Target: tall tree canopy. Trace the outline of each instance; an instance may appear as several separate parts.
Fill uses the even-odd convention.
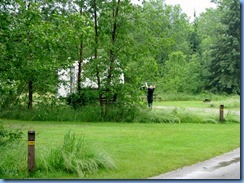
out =
[[[240,33],[240,2],[237,0],[223,0],[218,2],[219,4],[218,11],[222,11],[223,13],[220,20],[223,25],[217,29],[218,37],[211,50],[211,62],[209,66],[209,73],[210,71],[209,80],[209,86],[213,92],[217,92],[236,93],[240,93]]]
[[[107,115],[110,108],[110,101],[116,93],[120,98],[118,103],[122,105],[133,106],[141,94],[139,89],[144,81],[155,81],[159,84],[157,88],[165,92],[181,92],[198,93],[207,90],[213,92],[240,93],[240,3],[236,0],[213,0],[219,6],[215,9],[209,9],[198,17],[197,16],[192,24],[179,5],[175,6],[168,5],[162,0],[153,0],[145,1],[140,5],[135,5],[129,0],[16,0],[2,0],[0,7],[0,89],[1,93],[0,102],[1,106],[14,104],[21,95],[27,96],[26,102],[31,110],[34,93],[43,94],[56,93],[59,82],[57,74],[58,69],[72,67],[74,62],[78,60],[79,68],[74,92],[80,92],[82,88],[81,82],[90,77],[98,86],[98,93],[102,114]],[[121,84],[119,79],[122,74],[125,78],[125,83]],[[84,64],[85,59],[89,59],[89,64]]]

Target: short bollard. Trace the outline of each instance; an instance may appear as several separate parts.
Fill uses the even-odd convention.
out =
[[[224,105],[220,105],[220,108],[219,117],[220,122],[221,124],[224,120]]]
[[[29,172],[30,172],[34,171],[35,165],[35,131],[28,131],[28,168]]]

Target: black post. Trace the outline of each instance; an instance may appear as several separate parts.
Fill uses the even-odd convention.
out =
[[[35,131],[28,131],[28,171],[30,172],[34,171],[35,165]]]
[[[220,122],[221,124],[224,120],[224,105],[220,105],[220,108],[219,117]]]

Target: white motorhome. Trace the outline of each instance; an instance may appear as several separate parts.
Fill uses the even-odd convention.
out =
[[[59,69],[58,72],[59,84],[58,86],[57,97],[65,97],[69,95],[70,93],[74,93],[76,91],[77,87],[78,66],[78,61],[75,61],[73,65],[70,67],[66,69]],[[96,77],[91,78],[93,79],[87,77],[85,78],[83,77],[81,83],[81,87],[84,88],[98,88],[98,83],[97,85]],[[124,82],[124,75],[122,72],[119,77],[119,83],[123,84]],[[89,63],[89,60],[87,59],[83,61],[83,66],[88,63]],[[82,70],[81,74],[81,78],[83,75],[84,77],[84,70]],[[121,70],[120,67],[119,70]]]

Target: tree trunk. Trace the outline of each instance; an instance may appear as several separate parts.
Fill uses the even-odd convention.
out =
[[[81,41],[80,46],[80,56],[78,64],[78,68],[77,83],[77,91],[80,92],[81,90],[81,75],[82,69],[83,55],[83,44]]]
[[[32,109],[33,99],[33,85],[32,80],[29,80],[28,85],[29,94],[28,109]]]
[[[117,4],[116,4],[114,9],[113,10],[113,14],[112,16],[114,21],[113,22],[112,29],[111,33],[112,31],[111,37],[112,47],[109,52],[110,56],[110,63],[108,71],[107,84],[108,87],[110,88],[111,83],[112,79],[112,73],[114,70],[114,63],[116,59],[116,58],[113,48],[114,50],[114,47],[116,39],[117,24],[117,20],[119,15],[119,10],[120,0],[118,0]],[[110,103],[109,103],[111,96],[111,90],[109,89],[107,90],[106,91],[106,101],[105,114],[106,116],[109,112]]]
[[[79,57],[78,68],[77,83],[77,88],[78,94],[81,90],[81,74],[82,70],[83,54],[83,40],[81,40],[79,51]],[[82,7],[80,7],[80,14],[82,17],[83,12]]]
[[[94,37],[95,41],[94,54],[94,57],[95,61],[98,57],[98,35],[99,37],[98,32],[97,11],[97,2],[96,0],[92,1],[94,2],[93,7],[94,5],[94,25],[95,39]],[[99,95],[99,101],[101,110],[101,114],[103,117],[104,113],[103,104],[103,100],[102,95],[103,97],[103,91],[101,91],[101,80],[99,75],[100,71],[99,73],[99,68],[100,67],[96,66],[96,75],[98,87]]]

